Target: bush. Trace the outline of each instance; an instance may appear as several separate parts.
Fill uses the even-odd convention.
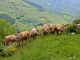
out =
[[[73,24],[80,24],[80,18],[79,18],[75,20],[74,19]]]
[[[6,49],[8,50],[3,49],[3,47],[4,47],[1,43],[0,46],[0,56],[5,57],[9,57],[13,55],[15,53],[11,50]]]
[[[80,29],[76,24],[73,24],[69,25],[69,27],[65,30],[69,33],[73,33],[72,32],[79,34],[77,33],[80,33]]]
[[[9,50],[9,51],[2,49],[0,49],[0,56],[5,57],[9,57],[13,55],[15,53],[13,51]]]

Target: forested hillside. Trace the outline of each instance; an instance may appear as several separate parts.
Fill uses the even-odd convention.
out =
[[[4,14],[0,14],[0,18],[4,18],[6,21],[11,23],[12,24],[16,23],[15,22],[15,20],[11,17],[8,15]]]
[[[59,23],[63,24],[71,22],[72,17],[68,15],[64,14],[66,15],[62,14],[60,14],[54,11],[52,11],[47,8],[43,6],[41,6],[37,4],[27,1],[21,0],[14,0],[16,1],[12,0],[1,0],[0,3],[0,14],[4,14],[5,16],[5,14],[10,16],[11,17],[15,20],[14,27],[17,25],[17,27],[21,30],[25,30],[25,28],[29,28],[28,29],[36,25],[40,26],[45,23],[49,24],[52,23],[56,24]]]

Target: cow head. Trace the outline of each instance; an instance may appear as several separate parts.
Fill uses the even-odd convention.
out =
[[[49,33],[54,34],[55,33],[55,29],[53,29],[49,31],[51,32]]]
[[[14,40],[21,40],[21,38],[22,34],[18,34],[20,35],[16,35],[16,39]]]
[[[43,31],[43,34],[46,35],[48,34],[48,31]]]

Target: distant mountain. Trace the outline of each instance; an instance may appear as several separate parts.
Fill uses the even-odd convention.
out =
[[[57,12],[66,14],[70,15],[75,18],[78,17],[78,12],[80,12],[80,0],[28,0],[30,1],[38,4],[43,5]]]
[[[1,0],[0,3],[0,14],[5,14],[11,17],[15,20],[14,27],[17,26],[20,30],[24,30],[25,29],[30,28],[36,25],[39,26],[43,25],[44,23],[51,24],[49,23],[58,24],[56,23],[65,24],[71,22],[75,19],[70,15],[62,13],[59,13],[53,10],[50,10],[50,9],[46,7],[32,2],[25,0]]]

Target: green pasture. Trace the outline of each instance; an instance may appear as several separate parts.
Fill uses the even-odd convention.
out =
[[[13,49],[14,53],[11,57],[0,57],[0,60],[79,60],[80,58],[80,34],[73,34],[75,35],[69,34],[62,34],[59,36],[55,35],[57,34],[53,35],[49,34],[46,36],[44,36],[41,34],[34,39],[35,40],[31,39],[31,40],[26,42],[25,44],[25,42],[18,47],[11,46],[16,49]]]

